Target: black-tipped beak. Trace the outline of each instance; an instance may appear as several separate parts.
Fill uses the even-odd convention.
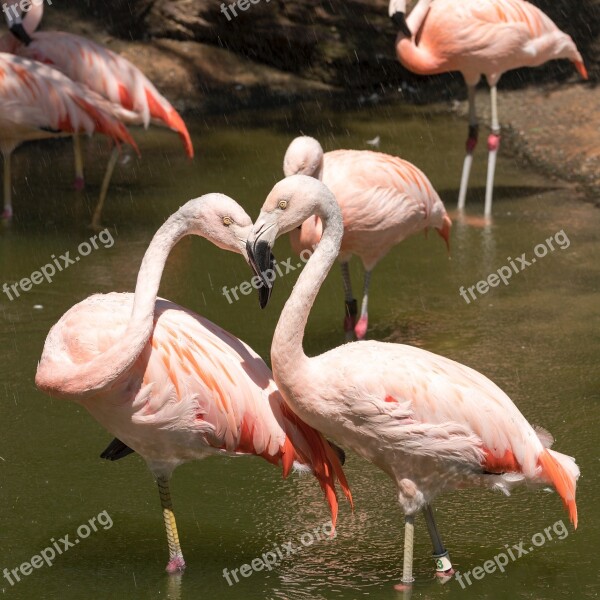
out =
[[[32,42],[32,39],[27,32],[24,27],[23,23],[19,23],[11,26],[9,31],[21,42],[27,46]]]
[[[396,12],[391,18],[394,23],[403,34],[410,38],[412,37],[412,33],[409,28],[406,21],[406,17],[404,12]]]
[[[264,309],[267,305],[271,296],[273,282],[275,273],[274,266],[275,260],[269,243],[257,237],[252,243],[249,239],[246,243],[246,248],[248,256],[248,262],[255,274],[261,278],[262,284],[258,290],[260,307]],[[269,278],[268,274],[272,274],[272,278]]]

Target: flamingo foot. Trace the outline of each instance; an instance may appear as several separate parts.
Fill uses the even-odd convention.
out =
[[[4,221],[11,221],[13,216],[13,212],[11,207],[5,207],[0,218]]]
[[[75,178],[74,185],[74,189],[79,192],[84,190],[85,186],[85,181],[83,177],[79,176]]]
[[[166,568],[167,573],[171,574],[175,574],[182,573],[186,567],[184,559],[182,555],[177,555],[171,558]]]
[[[400,582],[402,583],[396,584],[394,586],[394,590],[401,592],[404,592],[409,591],[413,589],[413,584],[412,582],[408,583]]]
[[[361,340],[365,338],[368,326],[368,315],[362,315],[354,329],[357,339]]]

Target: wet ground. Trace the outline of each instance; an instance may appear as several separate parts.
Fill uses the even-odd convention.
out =
[[[277,469],[259,459],[211,459],[178,468],[171,486],[188,569],[181,579],[169,578],[163,571],[167,557],[158,493],[143,460],[134,455],[112,465],[97,458],[112,437],[76,405],[50,399],[34,389],[33,377],[47,331],[69,307],[94,292],[132,291],[142,256],[153,234],[167,216],[189,199],[214,190],[232,195],[255,217],[267,193],[281,175],[282,156],[290,140],[301,131],[319,137],[327,149],[345,147],[368,148],[364,141],[381,136],[381,150],[403,156],[425,170],[451,210],[456,200],[465,129],[463,121],[423,109],[383,107],[347,112],[300,104],[290,110],[241,113],[232,118],[194,121],[190,127],[199,152],[195,162],[186,161],[175,137],[163,131],[138,135],[143,160],[127,155],[119,166],[103,219],[112,239],[73,265],[13,300],[0,293],[0,407],[3,425],[0,440],[0,568],[12,570],[68,534],[73,541],[80,526],[97,516],[98,529],[18,582],[0,579],[0,588],[6,598],[101,598],[390,599],[402,597],[391,587],[401,576],[403,522],[389,479],[356,456],[348,455],[347,472],[357,505],[354,514],[342,503],[337,538],[310,542],[308,534],[328,521],[326,506],[314,480],[296,475],[283,482]],[[552,539],[495,572],[462,587],[456,579],[444,585],[434,580],[427,533],[420,519],[416,529],[414,598],[542,599],[598,597],[598,570],[592,551],[600,541],[597,496],[600,314],[598,244],[600,210],[580,201],[574,188],[525,169],[518,161],[504,155],[499,162],[493,224],[488,229],[456,220],[450,260],[438,236],[412,238],[394,250],[373,272],[369,337],[412,343],[468,364],[491,377],[508,392],[528,419],[554,433],[557,450],[576,457],[583,473],[578,489],[580,528],[573,532],[557,494],[519,490],[510,498],[476,489],[446,495],[437,502],[438,522],[456,568],[468,572],[521,542],[528,551],[533,536],[549,528]],[[24,147],[15,154],[15,224],[0,233],[0,284],[16,282],[69,250],[72,254],[94,234],[86,229],[108,151],[102,139],[88,144],[88,197],[72,192],[71,146],[66,142]],[[201,240],[185,239],[173,252],[162,280],[161,295],[201,313],[241,337],[266,358],[278,313],[296,278],[294,273],[279,281],[269,310],[261,313],[254,295],[229,304],[221,292],[250,278],[251,273],[239,257],[221,252]],[[342,342],[343,298],[339,273],[333,271],[319,295],[306,335],[307,352],[318,353]],[[520,256],[534,257],[550,237],[555,249],[503,284],[467,304],[459,293]],[[290,542],[296,550],[270,571],[255,572],[230,586],[223,574]],[[479,217],[483,211],[484,154],[475,164],[467,214]],[[280,261],[291,255],[286,239],[275,248]],[[361,269],[354,264],[355,285],[360,286]]]

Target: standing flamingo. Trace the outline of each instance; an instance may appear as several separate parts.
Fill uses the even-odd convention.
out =
[[[344,234],[338,259],[341,265],[345,296],[345,313],[344,328],[348,340],[352,339],[354,332],[359,340],[365,337],[368,325],[368,296],[372,270],[391,248],[413,234],[434,226],[448,244],[451,223],[442,201],[426,176],[414,165],[397,157],[382,153],[369,151],[343,150],[324,153],[320,143],[312,137],[302,136],[294,139],[287,150],[284,159],[284,176],[299,174],[312,176],[323,181],[333,193],[342,211]],[[299,254],[305,250],[311,251],[321,238],[323,225],[318,217],[313,217],[291,232],[290,237],[293,249]],[[360,319],[356,324],[357,304],[353,296],[349,271],[349,262],[353,254],[361,259],[365,271],[363,296]]]
[[[408,585],[412,580],[412,564],[414,516],[420,511],[424,512],[433,545],[437,572],[451,572],[451,564],[434,521],[431,502],[442,491],[469,486],[482,486],[507,492],[517,483],[553,484],[562,498],[573,524],[577,527],[576,482],[579,471],[574,459],[548,449],[550,437],[546,432],[536,432],[506,394],[485,376],[457,362],[411,346],[371,341],[349,343],[314,357],[305,356],[302,342],[307,320],[316,295],[339,252],[343,234],[342,216],[335,198],[325,185],[311,177],[296,175],[277,183],[267,198],[247,241],[248,256],[255,271],[268,284],[264,273],[272,257],[271,249],[277,237],[292,230],[314,214],[324,222],[321,242],[306,264],[282,312],[274,334],[271,352],[273,375],[285,401],[298,417],[339,443],[350,448],[386,472],[396,482],[399,502],[405,514],[405,547],[402,583]],[[265,306],[269,296],[263,295],[260,305]]]
[[[563,58],[571,60],[582,77],[587,80],[587,72],[583,60],[572,39],[558,29],[551,19],[536,7],[523,0],[419,0],[406,20],[406,0],[390,0],[389,15],[399,28],[396,40],[396,52],[399,60],[408,70],[421,75],[430,75],[453,71],[461,71],[468,89],[469,115],[469,129],[457,208],[464,209],[473,155],[478,139],[478,124],[475,102],[475,89],[484,74],[491,89],[491,133],[488,138],[489,154],[484,213],[487,218],[491,215],[494,178],[497,153],[500,145],[500,126],[497,107],[497,84],[503,73],[514,68],[539,66],[550,60]]]
[[[158,483],[169,547],[168,573],[176,573],[185,567],[170,496],[169,481],[173,470],[182,463],[212,455],[257,454],[273,464],[281,464],[286,477],[296,462],[311,469],[325,493],[335,525],[338,507],[335,492],[336,476],[351,500],[346,480],[335,451],[318,432],[309,427],[287,408],[275,385],[269,369],[259,356],[243,342],[211,322],[169,301],[157,298],[162,272],[170,251],[187,234],[205,237],[220,248],[245,254],[245,242],[252,222],[240,206],[230,198],[221,194],[208,194],[187,203],[168,219],[155,235],[145,255],[138,275],[135,293],[114,293],[92,296],[71,308],[49,332],[36,375],[36,386],[50,395],[79,402],[108,430],[144,458]]]
[[[66,32],[36,32],[43,16],[43,1],[32,5],[30,10],[22,17],[15,17],[10,28],[12,34],[0,40],[0,49],[51,65],[75,81],[88,87],[120,108],[118,114],[127,125],[142,125],[147,128],[151,122],[164,125],[177,132],[182,140],[187,157],[194,158],[193,145],[185,123],[170,103],[157,90],[150,80],[132,63],[114,52],[88,39]],[[102,185],[99,200],[92,219],[92,226],[99,229],[102,210],[119,153],[116,147],[112,153]],[[83,185],[83,163],[79,138],[74,136],[76,172],[76,187],[81,189]],[[16,12],[22,14],[19,7]]]
[[[125,142],[138,149],[126,128],[113,114],[107,102],[89,89],[75,83],[58,71],[41,63],[5,53],[0,53],[0,103],[2,107],[0,114],[0,148],[4,161],[4,204],[2,219],[10,220],[13,214],[12,203],[11,156],[16,147],[26,141],[46,139],[85,132],[90,135],[95,132],[104,133],[118,144]]]

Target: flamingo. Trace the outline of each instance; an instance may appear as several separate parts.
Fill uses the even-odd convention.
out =
[[[22,17],[15,17],[10,28],[12,34],[0,39],[0,49],[51,65],[73,80],[89,88],[121,109],[116,114],[128,125],[142,125],[147,128],[150,123],[165,125],[179,134],[188,158],[194,158],[194,148],[187,128],[182,118],[165,97],[160,94],[150,80],[131,62],[97,43],[83,37],[64,32],[36,32],[43,16],[43,2],[31,4],[31,9]],[[99,228],[101,215],[111,179],[120,153],[116,147],[111,155],[101,189],[100,197],[92,218],[92,227]],[[74,136],[76,175],[76,188],[83,189],[83,163],[79,138]],[[21,16],[20,7],[15,10]]]
[[[11,156],[16,147],[26,141],[46,139],[85,132],[90,135],[95,132],[104,133],[118,145],[122,142],[128,143],[137,150],[136,144],[123,124],[114,116],[108,103],[92,91],[72,81],[57,70],[38,62],[0,52],[0,102],[2,109],[0,116],[0,148],[4,161],[4,204],[2,220],[11,220],[12,214]]]
[[[475,91],[481,75],[485,75],[491,91],[491,132],[488,138],[489,153],[484,214],[487,219],[491,216],[494,178],[501,131],[497,106],[497,84],[503,73],[514,68],[539,66],[550,60],[563,58],[571,60],[583,79],[587,79],[588,75],[582,58],[570,36],[560,31],[547,15],[525,0],[419,0],[406,20],[406,0],[390,0],[389,15],[399,28],[396,40],[397,59],[409,70],[420,75],[430,75],[460,70],[467,85],[469,110],[469,128],[459,194],[458,207],[462,211],[465,206],[467,189],[474,152],[478,139],[478,123],[475,101]]]
[[[52,328],[47,336],[35,380],[37,387],[52,396],[75,401],[85,407],[97,421],[118,438],[106,452],[118,459],[118,444],[141,454],[157,480],[167,536],[169,553],[168,573],[183,571],[185,566],[171,500],[169,483],[173,470],[181,463],[214,455],[258,455],[275,465],[280,464],[286,477],[294,465],[312,470],[326,496],[335,526],[338,508],[335,490],[336,477],[351,501],[348,485],[335,451],[318,432],[309,427],[287,408],[264,361],[245,343],[210,321],[176,304],[157,297],[163,269],[170,251],[179,240],[188,235],[202,236],[221,248],[245,255],[245,240],[253,222],[233,199],[221,194],[208,194],[187,203],[171,216],[156,233],[146,252],[138,275],[135,293],[114,293],[93,295],[71,308]]]
[[[548,433],[532,427],[507,395],[484,375],[452,360],[412,346],[374,341],[352,342],[315,357],[305,356],[302,340],[310,311],[320,287],[338,255],[343,235],[343,219],[336,199],[324,184],[309,176],[295,175],[278,182],[268,196],[248,238],[247,247],[250,263],[266,285],[270,285],[264,273],[272,257],[271,250],[276,238],[292,230],[314,214],[324,222],[321,242],[307,262],[280,316],[272,341],[271,356],[274,380],[290,409],[301,419],[338,443],[353,450],[388,474],[396,483],[399,503],[405,514],[405,539],[402,585],[407,586],[413,581],[412,567],[414,516],[423,510],[433,544],[437,573],[450,575],[452,566],[434,520],[431,503],[442,491],[471,486],[481,486],[507,492],[518,483],[554,485],[563,500],[573,524],[577,526],[576,486],[579,470],[574,459],[549,449],[552,439]],[[271,294],[263,294],[260,299],[264,308]]]
[[[322,180],[333,193],[341,208],[344,226],[344,234],[339,256],[345,293],[345,309],[344,330],[349,341],[355,333],[358,340],[365,338],[368,325],[368,298],[371,275],[375,266],[394,246],[414,234],[434,226],[448,245],[451,223],[442,201],[424,173],[409,162],[387,154],[372,151],[340,150],[324,153],[320,143],[312,137],[302,136],[294,139],[287,150],[284,159],[284,175],[304,174]],[[304,222],[300,228],[289,233],[294,252],[311,251],[321,238],[323,225],[317,216]],[[352,292],[349,263],[353,254],[361,259],[364,269],[364,289],[360,318],[356,324],[357,304]]]

